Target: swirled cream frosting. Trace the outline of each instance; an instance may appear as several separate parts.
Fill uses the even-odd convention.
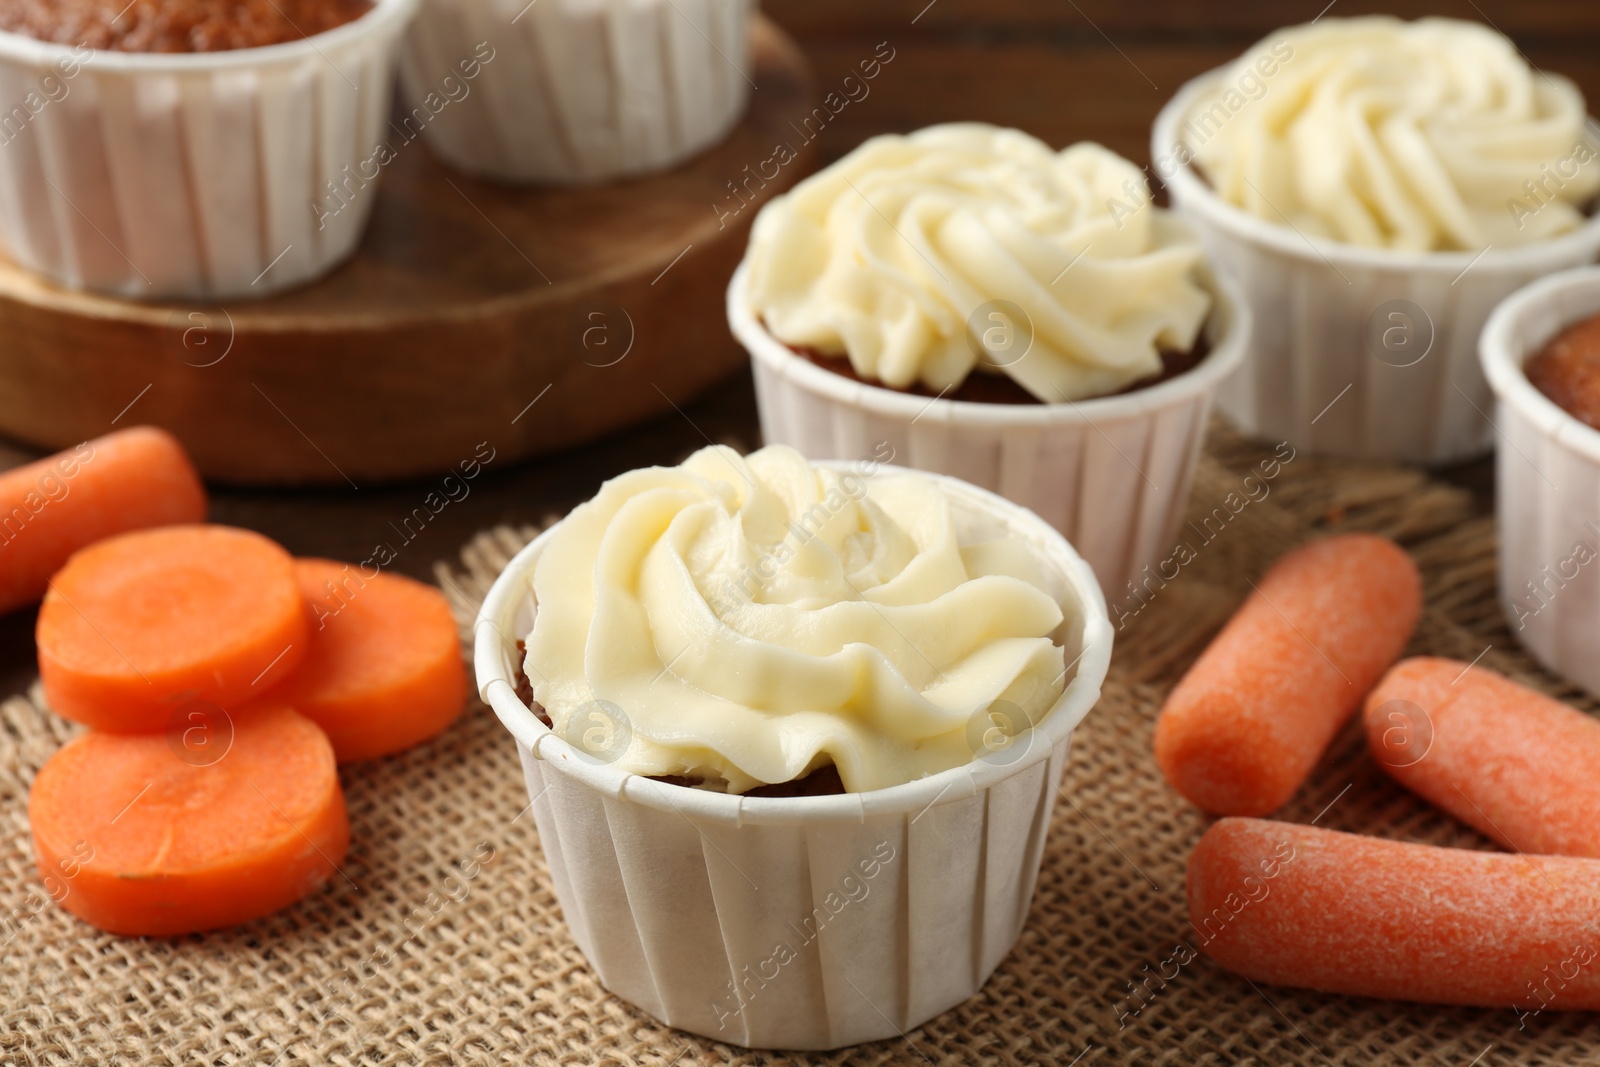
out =
[[[1212,300],[1195,279],[1201,248],[1184,225],[1154,205],[1142,170],[1099,145],[1083,142],[1058,153],[1026,133],[979,124],[952,124],[873,139],[764,207],[754,224],[747,256],[749,302],[769,332],[785,344],[843,357],[861,378],[902,389],[918,383],[937,392],[958,386],[975,369],[1006,373],[1042,402],[1055,403],[1113,393],[1162,371],[1161,350],[1191,351]]]
[[[845,471],[815,468],[788,446],[770,446],[745,457],[716,445],[699,451],[678,467],[641,469],[619,476],[562,521],[533,570],[536,619],[526,642],[526,673],[557,734],[634,774],[687,777],[730,792],[790,781],[831,763],[850,792],[891,786],[966,763],[989,748],[987,709],[1008,709],[994,721],[1011,734],[1041,720],[1065,688],[1064,651],[1051,637],[1064,620],[1030,547],[1014,537],[963,544],[951,504],[936,480],[916,472],[880,471],[875,459]]]
[[[1582,206],[1600,191],[1600,161],[1582,93],[1566,78],[1533,70],[1504,36],[1478,23],[1438,18],[1406,22],[1386,15],[1348,19],[1328,18],[1273,34],[1241,57],[1187,116],[1180,135],[1218,194],[1254,215],[1317,236],[1361,246],[1413,251],[1470,250],[1525,243],[1573,230],[1583,219]]]

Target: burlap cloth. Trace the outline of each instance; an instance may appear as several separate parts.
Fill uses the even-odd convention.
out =
[[[669,1030],[603,991],[567,934],[550,886],[511,739],[486,708],[477,704],[441,739],[399,757],[344,770],[354,841],[342,877],[304,904],[244,928],[168,942],[102,935],[43,899],[27,836],[26,791],[35,770],[73,729],[26,699],[5,703],[0,738],[0,816],[4,821],[3,1012],[0,1058],[7,1064],[529,1063],[690,1065],[783,1062],[801,1058],[750,1052]],[[1510,636],[1495,600],[1493,520],[1476,517],[1468,495],[1406,469],[1294,458],[1270,484],[1269,496],[1202,530],[1201,519],[1242,491],[1243,477],[1271,451],[1215,429],[1191,501],[1197,557],[1121,631],[1103,699],[1076,734],[1065,790],[1074,803],[1058,805],[1030,920],[1017,947],[977,997],[901,1039],[803,1059],[834,1063],[1031,1064],[1573,1064],[1600,1060],[1600,1028],[1590,1015],[1545,1013],[1520,1030],[1514,1013],[1373,1002],[1249,985],[1198,959],[1164,986],[1150,978],[1185,934],[1184,862],[1208,821],[1164,786],[1150,754],[1152,724],[1164,693],[1272,558],[1320,532],[1365,529],[1398,538],[1423,568],[1428,606],[1412,650],[1479,661],[1593,710],[1594,704],[1540,671]],[[1486,848],[1484,842],[1390,784],[1351,727],[1283,818],[1306,822],[1331,804],[1319,824],[1412,840]],[[464,628],[495,574],[534,530],[488,530],[438,573]]]

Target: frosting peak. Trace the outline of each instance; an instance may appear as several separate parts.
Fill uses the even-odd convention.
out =
[[[1001,705],[1013,733],[1045,716],[1065,687],[1064,653],[1051,638],[1064,619],[1028,546],[1013,538],[963,544],[957,519],[937,480],[915,472],[879,472],[875,459],[848,471],[814,468],[793,449],[774,445],[743,458],[725,446],[702,449],[677,468],[647,468],[616,477],[562,522],[533,570],[536,621],[527,641],[526,671],[556,733],[585,748],[591,719],[602,729],[595,742],[618,766],[640,775],[693,777],[732,792],[795,779],[831,762],[850,792],[886,787],[970,762],[984,750],[973,746],[973,718]]]
[[[1200,246],[1183,225],[1152,204],[1145,176],[1135,165],[1094,143],[1081,143],[1058,153],[1026,133],[979,124],[954,124],[874,138],[763,208],[753,228],[748,257],[748,299],[770,333],[787,344],[847,358],[858,375],[899,389],[918,383],[937,391],[959,385],[975,368],[1008,374],[1041,401],[1060,403],[1114,392],[1162,371],[1160,350],[1191,350],[1210,305],[1210,296],[1194,281]],[[1032,336],[994,346],[979,339],[993,325]],[[1022,310],[1023,324],[988,314],[1002,300]]]
[[[1346,19],[1332,18],[1275,33],[1242,56],[1186,116],[1183,138],[1219,196],[1254,215],[1318,236],[1356,245],[1416,251],[1477,249],[1525,243],[1569,231],[1583,222],[1582,206],[1600,190],[1600,165],[1582,94],[1569,80],[1531,69],[1508,39],[1484,25],[1441,17],[1405,22],[1388,15]]]

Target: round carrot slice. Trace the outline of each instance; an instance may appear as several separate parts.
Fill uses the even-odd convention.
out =
[[[66,563],[72,553],[108,536],[136,529],[174,524],[204,522],[207,506],[205,489],[182,447],[169,433],[153,427],[131,427],[85,443],[34,463],[0,473],[0,613],[38,600],[45,593],[50,576]]]
[[[36,632],[41,677],[48,702],[63,716],[115,733],[165,730],[182,701],[201,698],[229,708],[263,694],[292,671],[306,651],[308,626],[305,604],[295,579],[292,556],[262,535],[221,525],[169,526],[116,536],[77,552],[55,576],[41,606]]]
[[[403,577],[379,573],[364,575],[358,566],[325,560],[297,559],[294,569],[312,614],[310,646],[305,658],[280,692],[280,697],[326,730],[340,763],[395,753],[439,734],[458,717],[465,705],[469,685],[454,620],[443,594],[430,586]]]
[[[36,860],[51,893],[68,911],[102,930],[125,935],[166,936],[228,926],[261,917],[301,899],[330,878],[344,858],[350,832],[331,745],[314,723],[272,700],[229,714],[198,700],[187,707],[182,725],[166,734],[131,735],[88,732],[63,745],[40,769],[30,790],[29,811]]]

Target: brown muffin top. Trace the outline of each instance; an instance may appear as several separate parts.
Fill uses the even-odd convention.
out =
[[[372,0],[81,0],[0,0],[0,29],[47,41],[117,51],[174,53],[220,51],[279,44],[323,32],[360,17],[372,8]]]
[[[1531,383],[1562,409],[1593,428],[1600,429],[1600,314],[1568,327],[1526,364],[1525,371]]]
[[[812,348],[789,346],[792,351],[824,369],[854,381],[902,392],[932,398],[938,397],[963,402],[1034,405],[1044,403],[1007,375],[1000,373],[971,373],[954,389],[939,393],[919,383],[899,388],[888,386],[877,380],[864,378],[856,372],[846,357],[828,355]],[[1163,369],[1156,374],[1132,383],[1112,395],[1122,395],[1153,387],[1178,376],[1198,366],[1210,352],[1209,340],[1202,334],[1188,352],[1160,351]]]

